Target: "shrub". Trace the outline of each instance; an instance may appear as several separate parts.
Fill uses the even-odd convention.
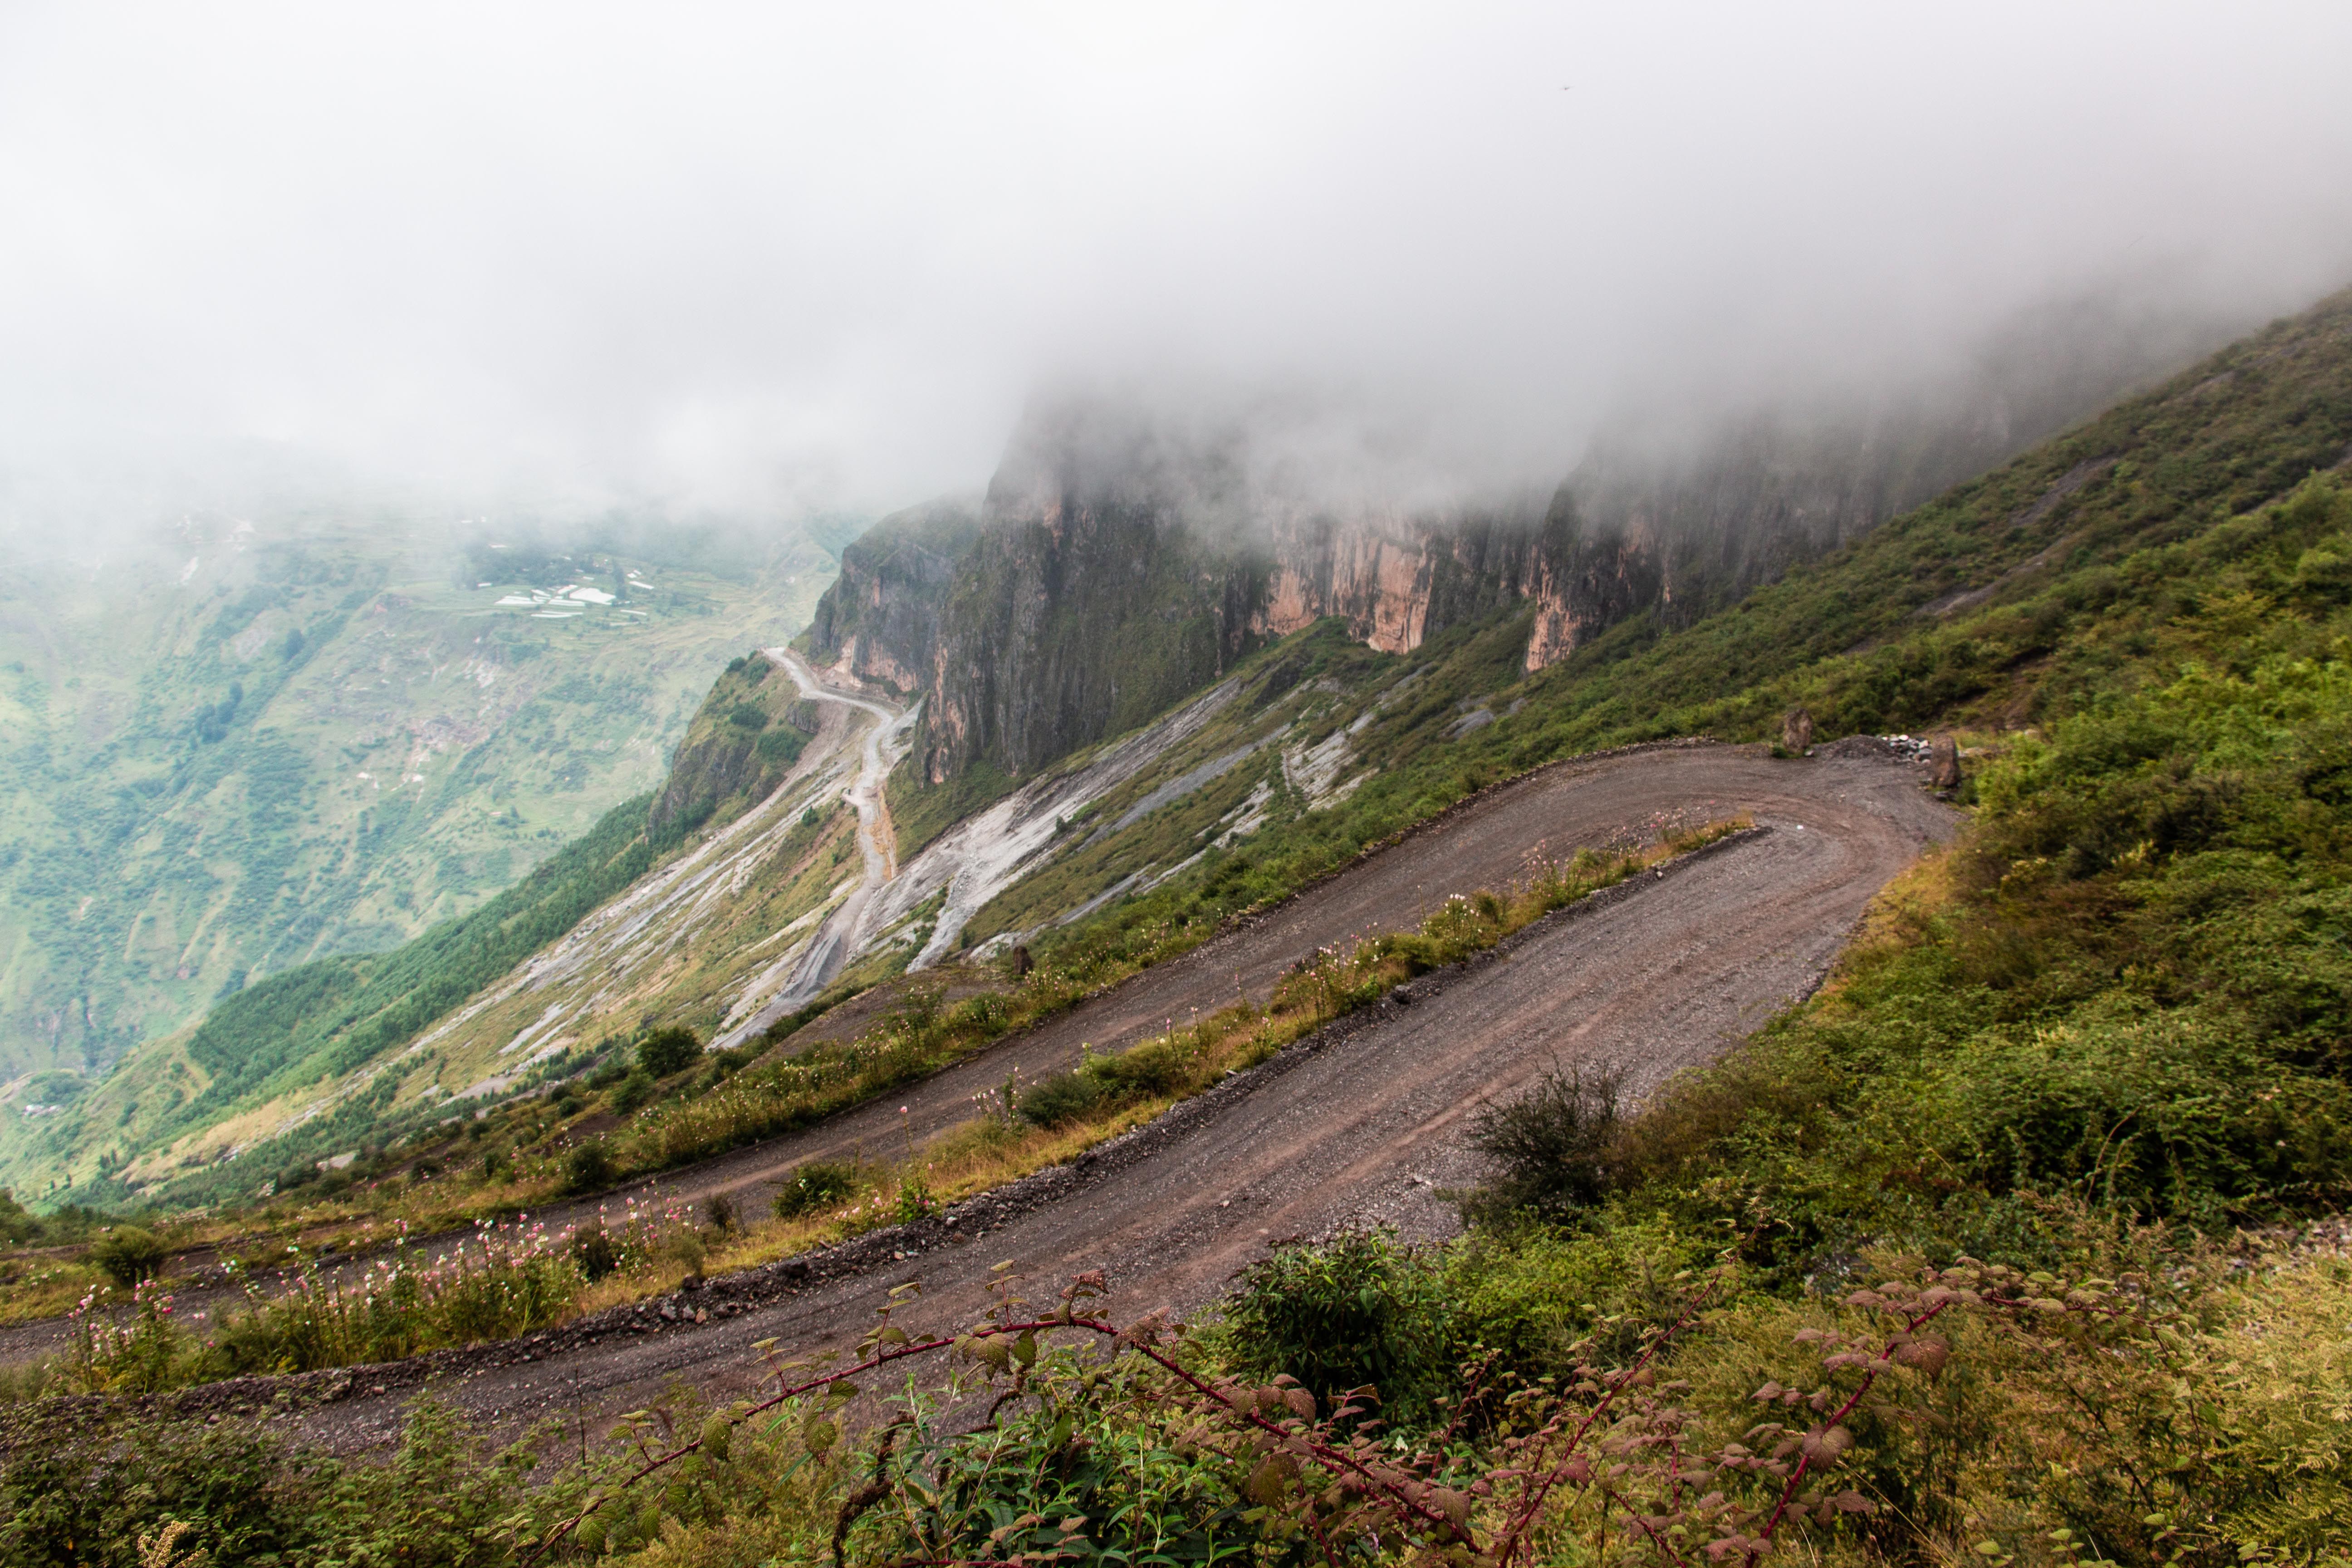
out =
[[[610,1276],[622,1267],[621,1252],[605,1230],[600,1226],[581,1230],[572,1240],[572,1254],[583,1278],[593,1283]]]
[[[674,1026],[655,1030],[642,1040],[635,1048],[638,1064],[647,1073],[657,1079],[668,1077],[691,1066],[701,1055],[701,1041],[689,1028]]]
[[[1187,1066],[1182,1051],[1170,1040],[1154,1040],[1116,1057],[1106,1058],[1090,1064],[1087,1074],[1107,1088],[1119,1091],[1150,1094],[1166,1094],[1182,1087],[1187,1076]]]
[[[1410,1418],[1424,1410],[1449,1370],[1444,1354],[1445,1311],[1437,1272],[1431,1261],[1378,1230],[1344,1234],[1319,1246],[1286,1246],[1244,1270],[1225,1318],[1242,1369],[1259,1376],[1290,1375],[1328,1406],[1334,1395],[1370,1384],[1378,1388],[1389,1419]]]
[[[797,761],[804,749],[805,740],[798,731],[786,726],[769,730],[761,734],[755,747],[756,753],[764,763],[787,765]]]
[[[152,1233],[137,1226],[120,1226],[100,1239],[92,1248],[91,1258],[120,1288],[130,1289],[159,1273],[168,1254],[161,1241]]]
[[[9,1445],[0,1463],[0,1561],[14,1565],[136,1564],[131,1544],[141,1531],[171,1518],[191,1525],[218,1563],[282,1562],[316,1541],[320,1489],[314,1479],[289,1472],[284,1449],[259,1422],[226,1421],[215,1426],[152,1422],[122,1426],[54,1423],[53,1414],[26,1406],[9,1416]]]
[[[609,1103],[617,1114],[626,1115],[646,1103],[653,1096],[656,1087],[654,1079],[641,1068],[626,1074],[611,1092]]]
[[[1105,1097],[1101,1082],[1090,1072],[1057,1074],[1042,1079],[1020,1096],[1018,1112],[1021,1119],[1041,1128],[1050,1128],[1076,1120],[1092,1110]]]
[[[614,1176],[614,1165],[609,1152],[602,1141],[592,1141],[574,1147],[566,1157],[564,1163],[566,1191],[577,1194],[592,1192],[609,1185]]]
[[[802,1164],[772,1199],[772,1211],[778,1218],[793,1218],[838,1205],[858,1192],[865,1184],[859,1168],[851,1162],[815,1160]]]
[[[1618,1144],[1622,1131],[1620,1076],[1606,1068],[1591,1074],[1578,1068],[1546,1073],[1528,1093],[1506,1104],[1486,1106],[1472,1120],[1470,1146],[1494,1163],[1496,1173],[1465,1207],[1475,1217],[1490,1218],[1525,1208],[1553,1218],[1597,1206],[1615,1185]]]
[[[756,731],[765,730],[771,722],[771,717],[761,706],[756,703],[746,701],[738,703],[729,711],[728,719],[730,723],[744,730]]]
[[[704,1200],[703,1212],[706,1223],[722,1235],[736,1229],[740,1223],[740,1207],[734,1194],[721,1191],[710,1194]]]

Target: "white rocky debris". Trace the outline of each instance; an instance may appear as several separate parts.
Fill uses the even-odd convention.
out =
[[[910,861],[859,927],[859,941],[868,945],[894,922],[945,887],[948,894],[929,940],[910,963],[912,969],[927,968],[956,951],[964,926],[982,907],[1055,853],[1059,825],[1130,779],[1199,732],[1240,693],[1240,682],[1228,679],[1170,715],[1103,749],[1082,766],[1066,773],[1041,778],[950,829]]]

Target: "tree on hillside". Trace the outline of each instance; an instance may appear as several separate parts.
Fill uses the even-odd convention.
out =
[[[668,1026],[650,1033],[637,1047],[637,1060],[646,1072],[658,1079],[681,1071],[694,1063],[701,1055],[701,1043],[691,1030],[682,1026]]]

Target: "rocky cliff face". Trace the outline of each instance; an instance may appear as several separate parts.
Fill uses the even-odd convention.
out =
[[[1306,504],[1255,488],[1239,454],[1217,445],[1165,438],[1132,423],[1066,409],[1030,421],[979,503],[940,502],[889,518],[847,550],[807,638],[815,659],[928,702],[915,752],[924,778],[937,784],[986,763],[1014,778],[1158,714],[1255,647],[1328,616],[1343,618],[1353,637],[1387,652],[1407,653],[1444,627],[1525,604],[1533,609],[1526,667],[1543,668],[1626,617],[1652,611],[1675,622],[1694,618],[1961,477],[1951,463],[1894,465],[1858,445],[1807,452],[1759,434],[1680,466],[1591,463],[1551,496],[1435,511]]]
[[[837,581],[820,599],[809,634],[810,642],[845,671],[910,694],[927,682],[934,669],[944,606],[954,574],[982,532],[980,502],[950,498],[891,515],[843,550]]]
[[[1097,401],[1033,409],[982,500],[936,503],[889,518],[848,550],[807,639],[816,659],[927,700],[917,753],[924,778],[940,784],[987,764],[1013,778],[1150,718],[1262,643],[1330,615],[1368,645],[1402,654],[1446,626],[1522,605],[1531,611],[1526,668],[1541,668],[1632,616],[1684,625],[1991,465],[2116,394],[2158,349],[2049,360],[2042,353],[1899,403],[1798,423],[1751,418],[1665,449],[1604,443],[1552,494],[1440,510],[1318,498],[1309,486],[1284,482],[1245,428],[1168,420]]]
[[[1032,422],[977,508],[937,505],[888,518],[850,551],[808,634],[813,657],[856,676],[927,699],[916,754],[926,779],[939,784],[985,762],[1016,777],[1094,741],[1147,721],[1218,673],[1267,636],[1255,613],[1264,596],[1265,558],[1217,531],[1224,498],[1214,468],[1168,449],[1150,431],[1073,413]]]

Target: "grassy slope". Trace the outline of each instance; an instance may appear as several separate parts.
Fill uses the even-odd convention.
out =
[[[411,554],[403,532],[332,521],[190,542],[196,561],[121,561],[100,574],[15,573],[0,635],[0,700],[16,740],[3,763],[11,828],[0,854],[0,1005],[8,1023],[0,1050],[10,1073],[106,1061],[142,1037],[155,1043],[55,1118],[9,1117],[0,1158],[20,1190],[141,1146],[205,1098],[216,1067],[170,1033],[255,972],[280,973],[314,953],[380,951],[482,902],[588,830],[621,797],[654,783],[717,662],[746,641],[783,629],[824,585],[823,558],[779,560],[772,583],[598,553],[588,576],[578,561],[522,559],[515,580],[475,586],[506,559],[486,550]],[[627,588],[627,605],[555,620],[492,601],[540,577],[602,584],[632,569],[652,587]],[[63,1099],[72,1080],[54,1074],[12,1086],[12,1099]]]
[[[1514,615],[1455,628],[1401,659],[1349,646],[1327,625],[1244,661],[1244,695],[1202,734],[1125,786],[1070,831],[1071,848],[981,912],[971,937],[1023,930],[1140,871],[1165,872],[1229,825],[1253,790],[1268,795],[1256,835],[1147,893],[1044,938],[1055,969],[1101,976],[1198,941],[1228,914],[1280,894],[1483,784],[1549,757],[1652,735],[1705,729],[1737,735],[1769,730],[1790,700],[1809,703],[1827,731],[1916,727],[1937,713],[2019,723],[2147,678],[2143,644],[2179,607],[2184,563],[2162,552],[2215,533],[2221,518],[2291,486],[2352,441],[2345,301],[2283,324],[1682,634],[1623,626],[1555,668],[1527,679],[1517,666],[1524,626]],[[1313,811],[1286,785],[1276,755],[1313,746],[1342,725],[1350,731],[1343,776],[1365,781],[1339,805]],[[1171,775],[1276,730],[1280,739],[1209,785],[1098,841],[1091,831]],[[1915,613],[1955,590],[1993,583],[2000,590],[1948,618]],[[813,896],[831,868],[796,858],[781,883]],[[2053,504],[2041,505],[2063,479],[2112,458]],[[1501,718],[1452,740],[1464,715],[1483,707]],[[728,926],[764,931],[780,908]],[[721,993],[697,982],[698,1010],[716,1005]],[[529,1020],[499,1016],[493,1033]]]
[[[548,1076],[562,1077],[653,1026],[682,1024],[708,1036],[746,974],[777,956],[776,934],[825,902],[854,856],[854,816],[827,790],[824,773],[804,774],[790,798],[764,807],[754,826],[787,826],[758,875],[719,890],[715,907],[699,908],[688,942],[661,941],[658,966],[644,984],[619,963],[595,959],[576,973],[539,974],[527,985],[512,979],[593,911],[745,813],[777,781],[763,760],[745,788],[705,805],[695,829],[649,826],[647,795],[624,803],[523,881],[474,911],[383,954],[316,963],[258,984],[216,1009],[192,1033],[142,1050],[92,1099],[99,1106],[165,1071],[193,1077],[204,1091],[171,1114],[142,1120],[134,1159],[111,1161],[114,1177],[78,1190],[83,1201],[121,1201],[132,1192],[175,1205],[246,1200],[263,1181],[302,1173],[309,1161],[386,1142],[451,1116],[447,1096],[487,1081],[528,1089]],[[721,676],[688,733],[731,739],[742,730],[730,717],[751,691],[776,714],[768,733],[785,728],[795,693],[782,678],[747,686],[740,668]],[[545,1041],[554,1058],[519,1064],[504,1048],[556,1005],[587,999],[586,1009]],[[396,1049],[433,1029],[429,1049]],[[214,1164],[231,1147],[241,1152],[239,1163]]]

